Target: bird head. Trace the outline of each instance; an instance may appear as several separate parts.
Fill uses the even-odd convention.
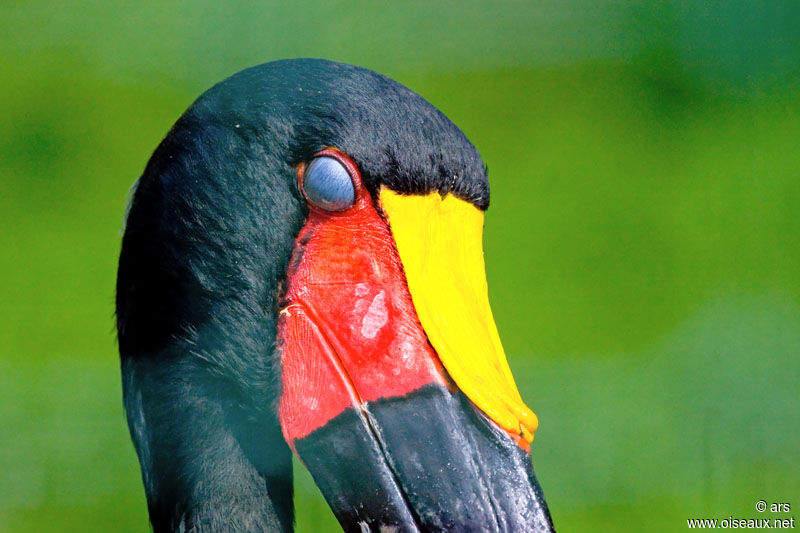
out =
[[[489,204],[488,173],[476,149],[450,120],[414,92],[370,70],[321,60],[286,60],[247,69],[208,90],[181,117],[155,151],[135,189],[126,224],[118,274],[117,315],[125,401],[131,433],[139,455],[152,523],[157,530],[226,526],[238,530],[292,528],[290,450],[299,455],[345,529],[551,531],[553,526],[528,453],[539,420],[520,398],[490,310],[482,252],[483,215]]]

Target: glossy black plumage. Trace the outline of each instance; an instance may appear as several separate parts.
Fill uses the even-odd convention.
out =
[[[184,113],[154,153],[137,185],[129,213],[121,258],[117,297],[120,346],[124,354],[147,353],[162,346],[182,325],[198,323],[208,315],[205,306],[187,305],[186,296],[225,298],[250,289],[257,291],[274,286],[284,271],[291,241],[303,219],[305,206],[297,187],[294,166],[326,146],[337,146],[358,164],[366,185],[374,195],[382,182],[395,191],[413,193],[450,192],[484,209],[489,205],[489,187],[485,167],[476,149],[449,119],[412,91],[383,76],[358,67],[321,60],[304,59],[273,62],[245,70],[209,89]],[[269,266],[257,279],[247,275],[256,264]],[[136,276],[144,277],[148,283],[131,290]],[[240,266],[230,273],[232,261]],[[152,305],[140,304],[145,297]]]
[[[484,208],[488,203],[488,184],[479,155],[453,124],[425,101],[393,81],[365,69],[318,60],[292,60],[266,64],[243,71],[210,89],[188,109],[156,150],[137,185],[128,216],[118,272],[117,315],[126,407],[133,437],[141,461],[150,510],[156,531],[202,524],[286,527],[292,522],[290,452],[282,440],[274,410],[279,381],[274,356],[275,321],[281,281],[306,208],[298,190],[294,166],[325,146],[338,146],[360,164],[366,185],[374,192],[383,178],[393,189],[411,192],[454,189],[456,193]]]
[[[184,113],[153,154],[135,190],[129,211],[120,258],[117,287],[117,318],[125,405],[131,432],[140,460],[151,519],[156,531],[229,531],[290,530],[293,521],[291,455],[281,436],[275,406],[279,392],[280,369],[275,354],[276,320],[287,263],[308,209],[297,185],[296,166],[324,147],[334,146],[348,154],[360,168],[365,185],[374,196],[382,183],[396,191],[412,193],[450,192],[484,210],[489,204],[487,173],[478,153],[455,125],[418,95],[383,76],[361,68],[326,61],[306,59],[273,62],[240,72],[207,91]]]

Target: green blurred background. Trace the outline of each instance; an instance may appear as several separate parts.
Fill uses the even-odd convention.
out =
[[[756,499],[800,504],[800,35],[800,4],[793,1],[665,2],[590,1],[353,3],[28,1],[7,0],[0,14],[0,509],[0,531],[148,531],[146,507],[137,464],[123,415],[113,323],[114,280],[126,195],[158,142],[190,102],[213,83],[247,66],[285,57],[314,56],[358,64],[385,73],[423,95],[461,127],[481,152],[489,168],[493,194],[484,237],[490,292],[498,325],[524,398],[542,419],[532,454],[559,531],[679,531],[690,517],[754,517]],[[336,523],[309,476],[297,465],[297,530],[304,532],[337,531]]]

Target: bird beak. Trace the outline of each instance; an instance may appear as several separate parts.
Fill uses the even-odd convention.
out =
[[[431,530],[554,531],[547,506],[531,464],[529,450],[539,421],[522,401],[507,362],[489,306],[482,253],[483,212],[452,195],[403,196],[384,188],[375,199],[366,194],[345,212],[329,213],[313,208],[295,243],[278,329],[282,366],[282,389],[279,412],[284,437],[309,470],[346,531],[426,531]]]

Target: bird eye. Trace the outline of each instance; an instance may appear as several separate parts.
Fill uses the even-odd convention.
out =
[[[307,199],[315,205],[327,211],[340,211],[352,206],[355,201],[355,191],[351,177],[344,165],[332,157],[321,156],[312,160],[305,170],[303,176],[302,185]]]

